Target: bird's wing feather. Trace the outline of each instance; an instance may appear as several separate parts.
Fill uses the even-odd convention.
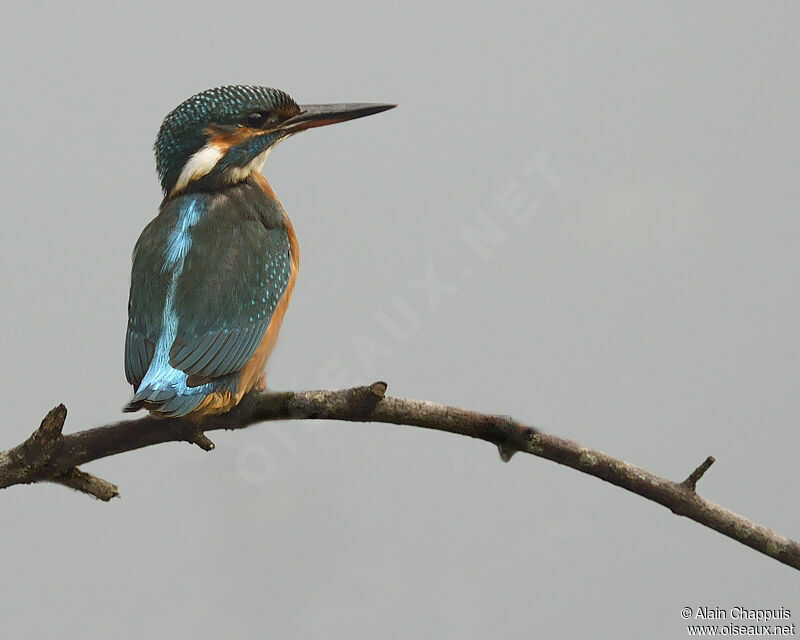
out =
[[[151,362],[158,337],[161,332],[163,305],[169,283],[169,274],[162,273],[163,259],[163,250],[166,240],[165,229],[154,219],[143,231],[133,251],[133,263],[128,310],[128,322],[125,346],[125,371],[128,382],[137,388],[143,378]]]
[[[175,309],[178,320],[176,338],[170,350],[170,365],[190,376],[186,384],[196,386],[208,380],[240,370],[252,356],[265,333],[273,312],[287,287],[290,271],[289,241],[286,230],[282,226],[267,228],[259,217],[244,215],[228,202],[228,206],[219,206],[203,218],[192,231],[192,245],[186,255],[175,295]]]

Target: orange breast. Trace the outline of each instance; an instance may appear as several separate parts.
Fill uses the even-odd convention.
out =
[[[237,387],[237,395],[241,394],[239,399],[259,382],[267,361],[276,343],[279,331],[291,297],[299,268],[299,247],[296,236],[288,216],[283,212],[285,227],[289,238],[290,266],[290,274],[286,289],[273,312],[271,319],[264,336],[251,358],[242,369]]]

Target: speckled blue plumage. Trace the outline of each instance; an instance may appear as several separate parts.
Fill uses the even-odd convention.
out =
[[[212,391],[236,389],[240,369],[247,363],[264,335],[277,304],[285,292],[290,276],[289,240],[279,204],[252,178],[214,193],[187,193],[164,202],[158,216],[145,228],[134,250],[125,354],[126,377],[136,390],[128,411],[145,406],[166,415],[177,416],[188,414]]]
[[[242,122],[249,112],[261,110],[281,110],[288,114],[299,111],[297,104],[288,94],[277,89],[267,87],[244,85],[233,85],[213,88],[194,95],[179,105],[167,115],[161,126],[154,146],[157,170],[164,192],[168,192],[189,156],[202,147],[205,142],[204,129],[210,125],[233,125]]]

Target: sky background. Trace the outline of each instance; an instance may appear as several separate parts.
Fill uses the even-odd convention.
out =
[[[0,34],[3,230],[0,236],[0,355],[4,412],[1,448],[22,442],[55,403],[67,404],[67,432],[118,420],[130,394],[122,364],[131,247],[161,201],[151,147],[162,117],[187,96],[215,85],[245,83],[282,87],[300,102],[398,102],[397,110],[296,136],[273,152],[264,171],[293,222],[303,251],[300,275],[267,376],[272,389],[304,389],[387,380],[392,394],[508,414],[679,481],[710,453],[719,460],[699,484],[703,496],[798,539],[800,304],[798,298],[800,51],[796,30],[800,9],[791,2],[341,3],[16,3],[5,8]],[[214,452],[176,442],[95,462],[85,468],[119,485],[122,498],[107,504],[54,485],[17,486],[0,492],[0,619],[7,638],[380,638],[683,637],[682,607],[788,607],[800,624],[800,584],[797,572],[652,503],[569,469],[521,453],[506,465],[489,444],[436,432],[390,425],[287,422],[213,434]],[[435,297],[420,283],[439,282]]]

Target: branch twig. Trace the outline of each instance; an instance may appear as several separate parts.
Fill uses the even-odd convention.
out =
[[[0,488],[42,481],[58,482],[106,501],[119,494],[115,485],[79,470],[78,466],[93,460],[165,442],[186,441],[209,451],[214,445],[204,433],[218,429],[238,429],[261,421],[296,419],[316,419],[390,423],[428,428],[477,438],[495,444],[506,462],[517,450],[544,458],[594,476],[657,503],[796,569],[800,569],[800,544],[702,497],[696,491],[696,484],[714,462],[710,456],[682,482],[675,482],[655,475],[628,463],[561,437],[544,433],[505,416],[484,414],[427,402],[385,396],[387,383],[377,382],[369,386],[335,391],[251,393],[230,413],[209,418],[200,425],[185,420],[145,418],[120,422],[67,435],[61,434],[67,411],[63,405],[54,408],[25,442],[0,454]]]
[[[714,456],[708,456],[681,484],[695,493],[697,483],[708,470],[715,461]]]

